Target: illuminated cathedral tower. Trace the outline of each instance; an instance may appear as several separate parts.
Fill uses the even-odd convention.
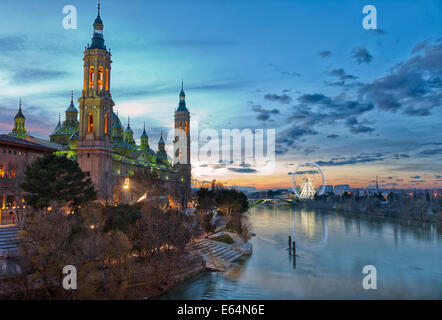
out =
[[[14,137],[23,139],[27,137],[28,135],[26,131],[25,124],[26,119],[22,112],[22,104],[21,99],[19,103],[19,108],[18,112],[14,118],[14,127],[12,131],[9,135],[14,136]]]
[[[191,173],[190,150],[190,113],[186,107],[185,94],[182,82],[182,89],[180,93],[179,100],[179,104],[177,109],[175,112],[175,121],[174,125],[175,129],[174,154],[173,165],[178,171],[182,182],[187,184],[188,188],[188,191],[190,191]]]
[[[112,127],[113,109],[114,103],[110,92],[111,56],[110,50],[106,49],[103,33],[104,26],[100,14],[100,4],[98,4],[98,14],[93,26],[94,31],[91,45],[87,46],[84,53],[84,87],[82,92],[82,96],[78,100],[80,104],[80,121],[78,143],[78,162],[82,170],[91,178],[99,192],[99,199],[107,198],[111,195],[113,182],[112,175]]]

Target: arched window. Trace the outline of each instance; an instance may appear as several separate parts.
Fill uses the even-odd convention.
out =
[[[88,131],[89,133],[93,131],[93,114],[91,113],[89,113],[88,118]]]
[[[104,119],[104,133],[107,134],[108,132],[108,118],[107,114],[105,114]]]
[[[98,86],[99,90],[103,90],[103,67],[100,66],[98,69]]]
[[[89,88],[94,88],[94,67],[92,66],[90,66],[89,77]]]
[[[110,69],[106,68],[106,91],[109,91],[109,70]]]
[[[188,125],[187,121],[184,121],[184,130],[187,134],[188,132]]]
[[[179,121],[179,130],[182,130],[182,121]]]

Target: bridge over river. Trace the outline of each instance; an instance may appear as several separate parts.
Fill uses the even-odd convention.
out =
[[[289,207],[298,206],[302,203],[300,199],[288,198],[275,198],[273,199],[249,199],[249,204],[252,209],[252,207],[261,206],[282,206]]]

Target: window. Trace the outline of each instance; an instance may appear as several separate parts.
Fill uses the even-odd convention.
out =
[[[88,131],[89,133],[93,131],[93,114],[91,113],[89,113],[88,118]]]
[[[95,82],[94,75],[94,68],[95,67],[91,66],[89,72],[89,88],[94,88],[94,80]]]
[[[88,89],[87,88],[87,82],[86,78],[87,74],[87,69],[88,68],[84,67],[84,90]]]
[[[98,69],[98,86],[99,90],[102,90],[103,88],[103,67],[100,66]]]
[[[86,176],[89,177],[90,177],[90,172],[86,172]]]
[[[106,91],[109,91],[109,70],[110,69],[106,68]]]
[[[87,153],[87,157],[90,158],[90,153]]]
[[[108,132],[108,118],[107,114],[105,114],[104,119],[104,133],[107,134]]]
[[[187,134],[188,132],[188,125],[187,121],[184,121],[184,129]]]
[[[182,130],[182,121],[179,121],[179,130]]]

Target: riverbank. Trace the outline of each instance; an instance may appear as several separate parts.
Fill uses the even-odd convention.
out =
[[[442,225],[442,213],[438,212],[435,212],[430,208],[422,206],[418,208],[412,208],[408,207],[408,209],[400,208],[394,203],[390,203],[386,202],[382,203],[380,202],[368,207],[361,203],[355,202],[357,201],[330,202],[318,200],[309,200],[302,202],[301,207],[308,209],[319,209],[328,210],[333,212],[354,214],[376,216],[402,219],[412,221],[437,223]]]

